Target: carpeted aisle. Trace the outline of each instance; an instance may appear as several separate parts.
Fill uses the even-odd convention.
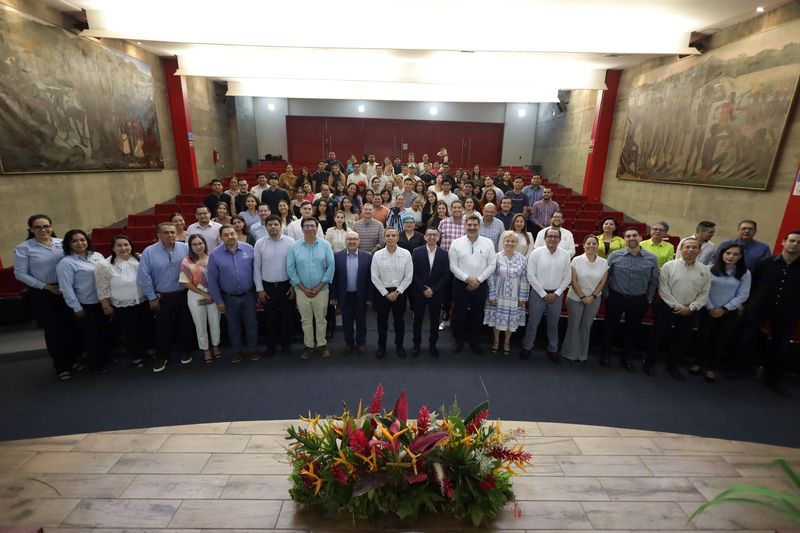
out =
[[[449,330],[442,333],[439,359],[430,358],[425,348],[419,359],[397,359],[391,344],[386,359],[374,359],[376,333],[369,332],[367,356],[343,355],[340,331],[330,345],[335,356],[325,361],[317,355],[306,361],[284,356],[233,365],[224,359],[207,365],[198,357],[188,366],[172,360],[165,371],[156,375],[147,367],[135,370],[123,359],[106,375],[79,374],[69,383],[56,382],[48,357],[3,357],[0,364],[0,440],[156,426],[242,420],[290,419],[309,411],[324,414],[340,413],[344,401],[355,411],[361,398],[367,405],[379,381],[386,391],[384,406],[392,407],[401,387],[408,391],[410,413],[424,403],[435,410],[455,399],[465,412],[489,395],[491,418],[572,423],[652,430],[800,447],[800,424],[796,423],[799,392],[796,381],[788,383],[795,397],[785,400],[750,378],[710,385],[694,375],[682,384],[670,379],[662,365],[656,378],[626,372],[618,364],[603,370],[592,356],[587,363],[551,363],[539,348],[528,362],[518,359],[516,344],[513,357],[490,356],[486,342],[484,355],[473,355],[467,348],[460,354],[451,354]],[[406,349],[410,351],[410,332],[407,328]],[[374,328],[374,315],[369,314],[369,325]]]

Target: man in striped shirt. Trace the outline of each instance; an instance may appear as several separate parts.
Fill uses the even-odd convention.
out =
[[[450,246],[454,240],[465,235],[465,229],[463,217],[463,203],[459,200],[453,200],[451,208],[452,216],[440,222],[438,229],[441,235],[440,242],[440,247],[445,251],[449,251]]]

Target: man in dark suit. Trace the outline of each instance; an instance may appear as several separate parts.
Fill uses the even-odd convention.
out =
[[[426,245],[419,247],[412,251],[412,259],[414,271],[412,286],[412,303],[414,314],[414,327],[412,357],[418,357],[420,350],[423,318],[427,309],[430,319],[429,351],[433,357],[438,357],[437,345],[439,329],[440,311],[447,288],[451,282],[451,275],[448,256],[447,252],[438,247],[439,233],[436,228],[428,228],[424,236]]]
[[[370,253],[359,250],[359,235],[354,231],[348,231],[345,239],[346,249],[334,254],[335,271],[331,289],[331,302],[341,309],[343,330],[346,344],[345,353],[349,354],[355,351],[362,355],[366,353],[366,318],[367,298],[369,293],[373,288],[371,282],[371,267],[372,257]]]

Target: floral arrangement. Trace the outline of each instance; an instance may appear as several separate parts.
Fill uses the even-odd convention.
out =
[[[499,422],[488,423],[488,402],[483,402],[462,419],[456,404],[448,410],[441,408],[441,417],[422,405],[415,420],[409,420],[406,393],[402,390],[393,411],[382,410],[383,387],[379,384],[368,409],[362,412],[361,402],[355,416],[345,409],[342,415],[321,419],[319,415],[300,418],[308,427],[290,427],[286,438],[291,442],[288,453],[292,466],[290,496],[303,507],[320,509],[330,514],[349,512],[353,519],[371,520],[393,514],[403,520],[413,520],[423,511],[449,514],[459,519],[468,518],[476,528],[495,516],[499,509],[511,501],[516,516],[522,514],[513,496],[511,478],[532,462],[532,455],[524,451],[521,445],[508,445],[523,431],[503,432]]]

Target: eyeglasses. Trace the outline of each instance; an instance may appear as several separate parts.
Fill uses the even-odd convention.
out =
[[[316,229],[317,226],[313,224],[307,224],[302,226],[303,229],[309,229],[313,230]]]
[[[561,237],[557,235],[549,235],[544,238],[551,239],[560,239]]]
[[[36,226],[32,226],[31,230],[32,229],[36,231],[42,230],[46,230],[51,228],[51,225],[38,225]]]
[[[667,231],[663,228],[657,227],[652,227],[651,230],[653,232],[663,232]]]

